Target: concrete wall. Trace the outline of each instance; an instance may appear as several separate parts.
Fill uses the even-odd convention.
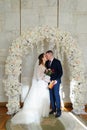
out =
[[[59,27],[64,30],[67,31],[68,31],[72,34],[73,38],[75,38],[77,41],[79,45],[81,50],[82,50],[82,56],[85,67],[84,66],[85,72],[85,76],[87,80],[87,5],[86,7],[87,3],[87,0],[60,0],[59,9]],[[67,78],[64,80],[66,80],[64,88],[64,91],[66,95],[64,96],[66,96],[65,101],[68,101],[69,100],[67,92],[68,94],[69,90],[69,83]],[[64,69],[65,74],[64,72],[65,76],[66,74],[66,69]]]
[[[4,89],[4,87],[2,81],[4,77],[4,66],[8,51],[8,48],[12,41],[14,39],[18,36],[20,35],[20,19],[19,21],[20,17],[19,12],[20,12],[19,7],[19,1],[17,0],[13,1],[15,0],[0,0],[0,101],[3,102],[7,100],[5,96]]]
[[[48,0],[0,0],[0,102],[8,101],[7,100],[7,99],[4,92],[4,87],[2,81],[5,76],[4,75],[4,67],[6,58],[8,53],[8,49],[10,45],[11,44],[13,39],[14,39],[20,35],[22,31],[29,29],[27,28],[43,25],[57,26],[57,1],[55,0],[50,1]],[[23,64],[22,77],[21,76],[22,81],[24,84],[28,84],[31,79],[31,72],[33,68],[31,69],[32,64],[31,57],[29,56],[27,56],[24,60]],[[32,55],[32,58],[34,58],[34,54],[30,54]]]
[[[63,29],[63,30],[71,32],[72,35],[77,41],[80,46],[83,53],[83,58],[85,65],[85,75],[87,78],[87,50],[86,52],[87,46],[86,47],[87,41],[87,5],[87,0],[59,0],[59,6],[58,4],[58,0],[0,0],[0,102],[4,102],[7,101],[4,91],[4,87],[2,83],[3,78],[5,77],[4,74],[4,66],[8,51],[8,48],[12,41],[14,39],[20,35],[22,31],[28,29],[28,28],[43,25],[48,25],[57,27],[57,26],[59,22],[59,28]],[[29,83],[27,82],[31,80],[31,70],[29,69],[32,63],[31,61],[31,64],[29,63],[31,58],[30,56],[27,56],[26,59],[24,59],[23,65],[22,82]],[[67,77],[64,88],[65,97],[64,101],[67,102],[69,102],[70,101],[69,96],[69,91],[70,91],[68,78]],[[67,69],[66,68],[65,74],[67,73]],[[33,56],[34,58],[34,54],[32,54],[32,58]]]

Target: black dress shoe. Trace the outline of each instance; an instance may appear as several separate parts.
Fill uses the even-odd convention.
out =
[[[57,112],[55,111],[53,111],[53,110],[49,112],[49,114],[53,114]]]
[[[61,116],[61,111],[59,112],[57,112],[55,116],[56,118]]]

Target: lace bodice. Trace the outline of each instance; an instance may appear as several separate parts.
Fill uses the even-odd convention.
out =
[[[41,65],[39,65],[37,69],[37,79],[40,80],[44,80],[46,82],[50,82],[50,77],[45,74],[45,70],[46,70],[45,66]]]
[[[39,80],[43,80],[44,79],[45,73],[44,73],[46,69],[45,66],[41,65],[39,65],[37,69],[37,79]]]

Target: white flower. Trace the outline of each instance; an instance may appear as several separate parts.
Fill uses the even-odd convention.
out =
[[[8,114],[12,114],[18,111],[20,106],[19,103],[20,100],[19,97],[21,93],[21,88],[22,84],[19,81],[19,76],[21,72],[22,58],[23,57],[28,54],[36,46],[38,54],[39,54],[44,51],[44,45],[45,47],[44,40],[48,43],[49,43],[48,46],[49,49],[56,49],[58,53],[58,57],[59,57],[59,54],[63,64],[64,55],[66,55],[67,61],[69,67],[70,73],[71,86],[70,91],[71,91],[70,94],[71,102],[72,100],[74,110],[78,111],[83,108],[84,104],[84,100],[82,97],[86,96],[84,95],[85,81],[83,69],[84,68],[83,63],[81,60],[81,53],[76,42],[69,33],[65,32],[62,31],[57,28],[46,26],[42,26],[44,27],[37,27],[33,29],[28,30],[27,32],[23,32],[22,35],[12,42],[12,44],[10,48],[9,49],[9,54],[6,61],[5,70],[5,74],[7,75],[7,79],[4,80],[5,90],[6,94],[8,97],[8,105],[7,103],[8,110]]]

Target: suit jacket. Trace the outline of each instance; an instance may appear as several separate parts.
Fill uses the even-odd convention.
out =
[[[49,65],[49,61],[46,62],[46,68],[49,69],[50,68],[51,69],[53,73],[51,75],[51,80],[60,80],[61,83],[61,78],[63,74],[62,66],[60,61],[58,59],[54,58],[51,64],[51,66]]]

